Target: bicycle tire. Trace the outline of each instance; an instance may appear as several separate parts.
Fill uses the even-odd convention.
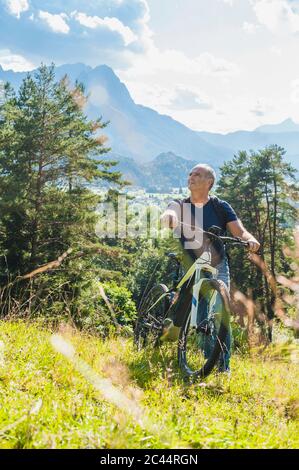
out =
[[[134,343],[139,351],[144,348],[149,344],[155,345],[162,331],[163,321],[166,312],[169,306],[169,300],[167,295],[168,289],[165,284],[158,284],[153,286],[142,301],[138,309],[137,318],[134,330]],[[161,297],[160,301],[153,307],[152,307],[160,297]]]
[[[205,288],[205,295],[210,290],[210,298],[215,289],[220,296],[221,302],[221,312],[218,313],[217,321],[218,325],[215,325],[216,321],[211,317],[207,324],[206,333],[198,332],[196,327],[190,328],[191,310],[191,304],[187,315],[185,316],[180,333],[178,345],[178,359],[179,365],[185,376],[189,378],[205,378],[210,374],[220,357],[220,355],[225,349],[225,340],[228,333],[230,316],[230,303],[228,290],[224,282],[217,280],[207,279],[203,284],[199,295],[199,299],[202,294],[202,289]],[[210,340],[212,345],[208,358],[201,353],[199,344],[200,335],[207,335],[207,341]],[[211,310],[210,299],[207,307]]]

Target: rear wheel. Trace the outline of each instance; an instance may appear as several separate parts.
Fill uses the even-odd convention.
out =
[[[206,280],[202,285],[198,298],[197,325],[190,328],[191,308],[185,318],[181,329],[178,348],[178,360],[181,368],[185,375],[191,378],[199,377],[203,378],[209,375],[221,356],[227,354],[227,347],[225,343],[229,328],[230,315],[229,294],[226,286],[222,281],[212,280]],[[219,295],[216,312],[215,305],[215,294]]]
[[[141,303],[138,309],[138,314],[134,332],[134,342],[138,350],[139,350],[149,345],[155,346],[160,335],[161,335],[165,313],[169,306],[169,300],[167,295],[168,289],[166,285],[162,284],[158,284],[153,286]]]

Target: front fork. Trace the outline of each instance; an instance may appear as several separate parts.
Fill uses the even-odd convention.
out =
[[[199,294],[203,283],[209,279],[216,278],[218,273],[217,269],[212,267],[209,265],[203,265],[201,268],[196,270],[195,279],[192,291],[192,297],[190,321],[190,327],[197,327],[198,309],[198,304]],[[210,299],[211,306],[212,304],[213,306],[216,300],[217,293],[218,292],[214,291]],[[210,275],[206,277],[201,277],[202,272],[208,273]]]
[[[198,297],[203,282],[207,280],[210,277],[201,277],[201,272],[203,271],[209,274],[211,278],[216,278],[218,271],[209,264],[204,264],[200,263],[194,267],[194,264],[191,268],[186,274],[177,287],[180,288],[190,277],[195,270],[195,279],[192,291],[191,314],[190,327],[196,327],[197,325]],[[169,317],[164,325],[164,330],[160,338],[161,342],[168,341],[176,341],[179,337],[181,327],[174,326],[172,318],[171,320]],[[211,299],[211,302],[214,303],[216,299],[217,292],[213,292]]]

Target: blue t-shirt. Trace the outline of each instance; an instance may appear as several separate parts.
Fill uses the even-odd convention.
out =
[[[192,259],[197,258],[201,254],[205,237],[201,232],[201,230],[208,231],[210,227],[217,226],[221,228],[224,233],[228,223],[237,220],[238,218],[234,210],[228,202],[222,200],[214,201],[210,198],[206,204],[200,207],[196,206],[190,202],[190,198],[178,201],[172,201],[169,205],[167,209],[174,210],[180,222],[183,222],[173,231],[180,240],[185,252],[189,253]],[[191,226],[199,228],[198,232],[194,231]],[[188,244],[190,239],[192,245]]]
[[[222,207],[222,209],[224,216],[222,219],[219,215],[215,210],[212,200],[210,199],[203,207],[203,230],[207,231],[210,227],[214,225],[220,227],[225,232],[227,223],[237,220],[237,216],[234,210],[230,204],[223,200],[219,200],[218,204]],[[192,202],[190,206],[193,206]],[[218,211],[219,213],[219,208]]]
[[[211,197],[206,204],[199,208],[192,203],[189,198],[178,201],[172,201],[167,208],[175,211],[179,220],[183,222],[188,221],[188,223],[193,222],[193,218],[195,217],[196,223],[201,228],[206,231],[212,226],[219,226],[224,232],[226,229],[227,223],[238,220],[238,218],[232,206],[226,201],[218,199],[218,202],[213,202]],[[214,206],[214,205],[220,206],[217,211]],[[182,211],[182,206],[184,207],[183,212]]]

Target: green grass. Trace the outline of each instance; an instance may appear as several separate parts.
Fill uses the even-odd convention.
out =
[[[212,374],[205,382],[189,385],[184,383],[176,365],[175,347],[167,345],[155,352],[148,351],[137,353],[133,347],[131,339],[117,337],[104,341],[95,337],[64,328],[61,334],[71,342],[77,352],[76,360],[71,361],[54,349],[50,339],[53,332],[39,325],[25,322],[0,322],[0,397],[2,406],[0,412],[0,448],[7,448],[231,448],[298,448],[299,442],[298,416],[299,404],[298,384],[299,380],[298,355],[275,354],[275,347],[252,357],[233,355],[231,378]],[[108,377],[123,395],[131,400],[136,409],[132,416],[128,414],[126,405],[120,399],[118,407],[103,397],[100,389],[104,382],[95,385],[86,363],[102,378]],[[141,409],[141,420],[136,416]]]

